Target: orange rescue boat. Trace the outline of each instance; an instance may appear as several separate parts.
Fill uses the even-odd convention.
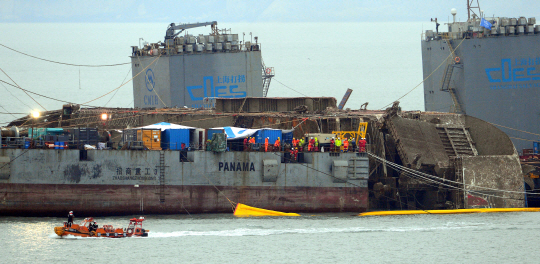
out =
[[[58,226],[53,229],[58,236],[63,237],[69,235],[81,237],[106,237],[111,238],[134,237],[147,237],[149,230],[142,229],[142,222],[146,219],[142,216],[139,218],[131,218],[128,227],[123,229],[121,228],[115,228],[111,225],[104,225],[94,230],[91,224],[95,221],[92,217],[86,218],[79,223],[81,224],[73,224],[69,227],[65,221],[63,226]]]

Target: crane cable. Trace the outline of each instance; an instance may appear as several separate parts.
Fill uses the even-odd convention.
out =
[[[20,54],[31,57],[36,59],[53,63],[58,64],[71,66],[86,67],[108,67],[124,65],[130,64],[130,62],[124,63],[113,64],[105,65],[88,65],[76,64],[59,62],[37,57],[14,49],[4,45],[0,43],[0,46],[13,51]]]

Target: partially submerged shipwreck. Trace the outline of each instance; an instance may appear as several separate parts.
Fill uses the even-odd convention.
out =
[[[4,148],[0,149],[1,159],[0,190],[3,195],[0,212],[9,215],[46,214],[59,214],[68,210],[76,210],[84,214],[188,213],[231,212],[233,204],[237,202],[271,210],[290,212],[360,212],[376,209],[444,209],[502,207],[524,207],[523,180],[518,156],[508,136],[491,124],[469,116],[449,113],[419,112],[402,112],[397,104],[384,111],[356,110],[337,110],[335,98],[247,98],[237,99],[217,98],[214,109],[77,109],[52,111],[42,115],[38,121],[73,127],[87,127],[96,126],[101,130],[114,131],[100,138],[114,148],[104,150],[70,149],[30,149]],[[216,127],[268,128],[291,130],[295,139],[311,134],[326,134],[335,135],[337,131],[356,131],[361,122],[368,122],[366,137],[369,144],[366,152],[303,152],[297,162],[291,162],[286,149],[269,152],[234,150],[233,145],[240,144],[241,140],[229,140],[230,151],[218,152],[206,150],[205,146],[196,145],[199,141],[206,142],[204,131]],[[148,150],[118,149],[123,143],[117,129],[124,129],[127,121],[131,127],[140,127],[162,121],[193,126],[192,135],[201,134],[202,138],[193,137],[192,150]],[[104,124],[100,117],[104,111],[115,117],[115,121]],[[26,122],[23,118],[12,122],[13,127]],[[227,170],[219,164],[231,164]]]

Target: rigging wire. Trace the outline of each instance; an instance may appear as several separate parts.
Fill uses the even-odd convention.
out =
[[[109,92],[98,97],[82,104],[80,105],[83,105],[97,100],[119,89],[125,85],[126,84],[130,82],[138,76],[148,68],[161,57],[161,53],[159,56],[150,63],[138,73],[129,80],[118,87],[110,91]]]
[[[112,90],[107,93],[96,98],[85,103],[79,104],[77,105],[92,107],[99,107],[97,106],[88,105],[88,103],[92,102],[101,98],[119,89],[131,81],[139,75],[156,61],[161,55],[160,53],[160,56],[152,61],[152,62],[132,78],[118,87]],[[12,84],[2,80],[0,80],[0,82],[7,84],[14,87],[23,90],[26,94],[26,92],[40,96],[48,99],[65,103],[74,104],[78,104],[76,103],[57,99],[47,96],[30,91],[26,89],[21,88],[20,86],[16,86]]]
[[[381,162],[384,162],[390,165],[391,167],[400,171],[404,171],[408,173],[419,177],[425,179],[432,181],[442,181],[460,185],[462,185],[465,187],[471,187],[493,191],[521,194],[531,194],[540,195],[540,193],[523,192],[519,191],[504,190],[493,188],[478,186],[467,184],[460,182],[454,181],[436,176],[425,173],[411,169],[384,159],[372,153],[367,152],[367,154]],[[454,188],[458,188],[460,187],[450,186],[448,187]],[[462,190],[467,191],[465,188],[459,188]]]
[[[7,88],[4,84],[5,83],[1,80],[0,80],[2,85],[6,91],[20,102],[26,106],[31,110],[33,109],[28,105],[25,103],[20,99],[12,93]]]
[[[130,64],[132,62],[114,64],[104,65],[90,65],[76,64],[60,62],[46,59],[37,57],[20,51],[14,49],[0,43],[0,46],[26,56],[28,56],[36,59],[53,63],[58,64],[71,66],[84,67],[110,67],[124,65]]]
[[[308,97],[307,95],[300,92],[284,84],[278,80],[274,77],[273,80],[290,89],[306,97]]]
[[[319,170],[302,163],[295,163],[293,164],[298,164],[307,168],[308,169],[315,171],[322,174],[330,177],[333,178],[341,180],[335,176],[325,172]],[[381,196],[394,201],[400,203],[400,205],[407,205],[399,200],[388,196],[382,195]],[[358,185],[348,181],[346,181],[345,184],[348,184],[354,187],[360,187],[362,188],[363,186]],[[432,214],[430,212],[416,206],[413,207],[417,209],[417,210],[421,210],[427,212],[428,214]],[[371,192],[375,194],[375,191],[371,190],[370,191],[368,187],[368,192]],[[275,155],[277,155],[279,156],[276,152],[271,152]],[[292,157],[287,160],[292,161],[293,161]]]
[[[66,101],[54,98],[40,94],[36,93],[26,89],[19,87],[16,86],[3,80],[0,80],[1,83],[4,83],[16,88],[20,89],[26,92],[48,99],[64,103],[73,104],[77,104],[77,103]],[[98,107],[96,106],[88,105],[84,104],[80,104],[81,106],[94,107]],[[28,108],[32,109],[31,107]]]
[[[27,90],[21,88],[2,68],[0,68],[0,72],[1,71],[16,85],[16,87],[22,90],[35,102],[46,111],[48,110],[44,107],[38,102],[29,94],[25,91]]]
[[[417,85],[405,94],[404,95],[383,107],[378,110],[382,110],[387,107],[393,104],[393,102],[398,101],[403,98],[409,94],[414,90],[420,86],[422,84],[436,72],[452,55],[453,57],[453,53],[450,53],[441,63],[438,67],[434,70],[423,80]],[[453,49],[455,50],[460,46],[465,39],[465,38]]]
[[[104,104],[104,107],[108,106],[107,105],[115,96],[119,90],[116,90],[116,91],[111,97],[108,102]],[[132,69],[130,66],[129,70],[124,79],[121,83],[122,84],[124,83]]]
[[[504,128],[516,131],[525,133],[537,136],[540,136],[540,134],[538,134],[534,133],[521,130],[505,126],[489,122],[487,122],[487,123]]]

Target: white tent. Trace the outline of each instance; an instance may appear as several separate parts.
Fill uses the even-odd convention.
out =
[[[211,129],[223,129],[224,131],[227,135],[227,139],[239,139],[248,137],[252,135],[258,131],[260,129],[250,129],[234,127],[220,127]]]
[[[166,130],[167,129],[197,129],[194,127],[192,127],[175,124],[165,122],[162,122],[158,123],[141,127],[133,128],[134,129],[159,129],[162,131]]]

